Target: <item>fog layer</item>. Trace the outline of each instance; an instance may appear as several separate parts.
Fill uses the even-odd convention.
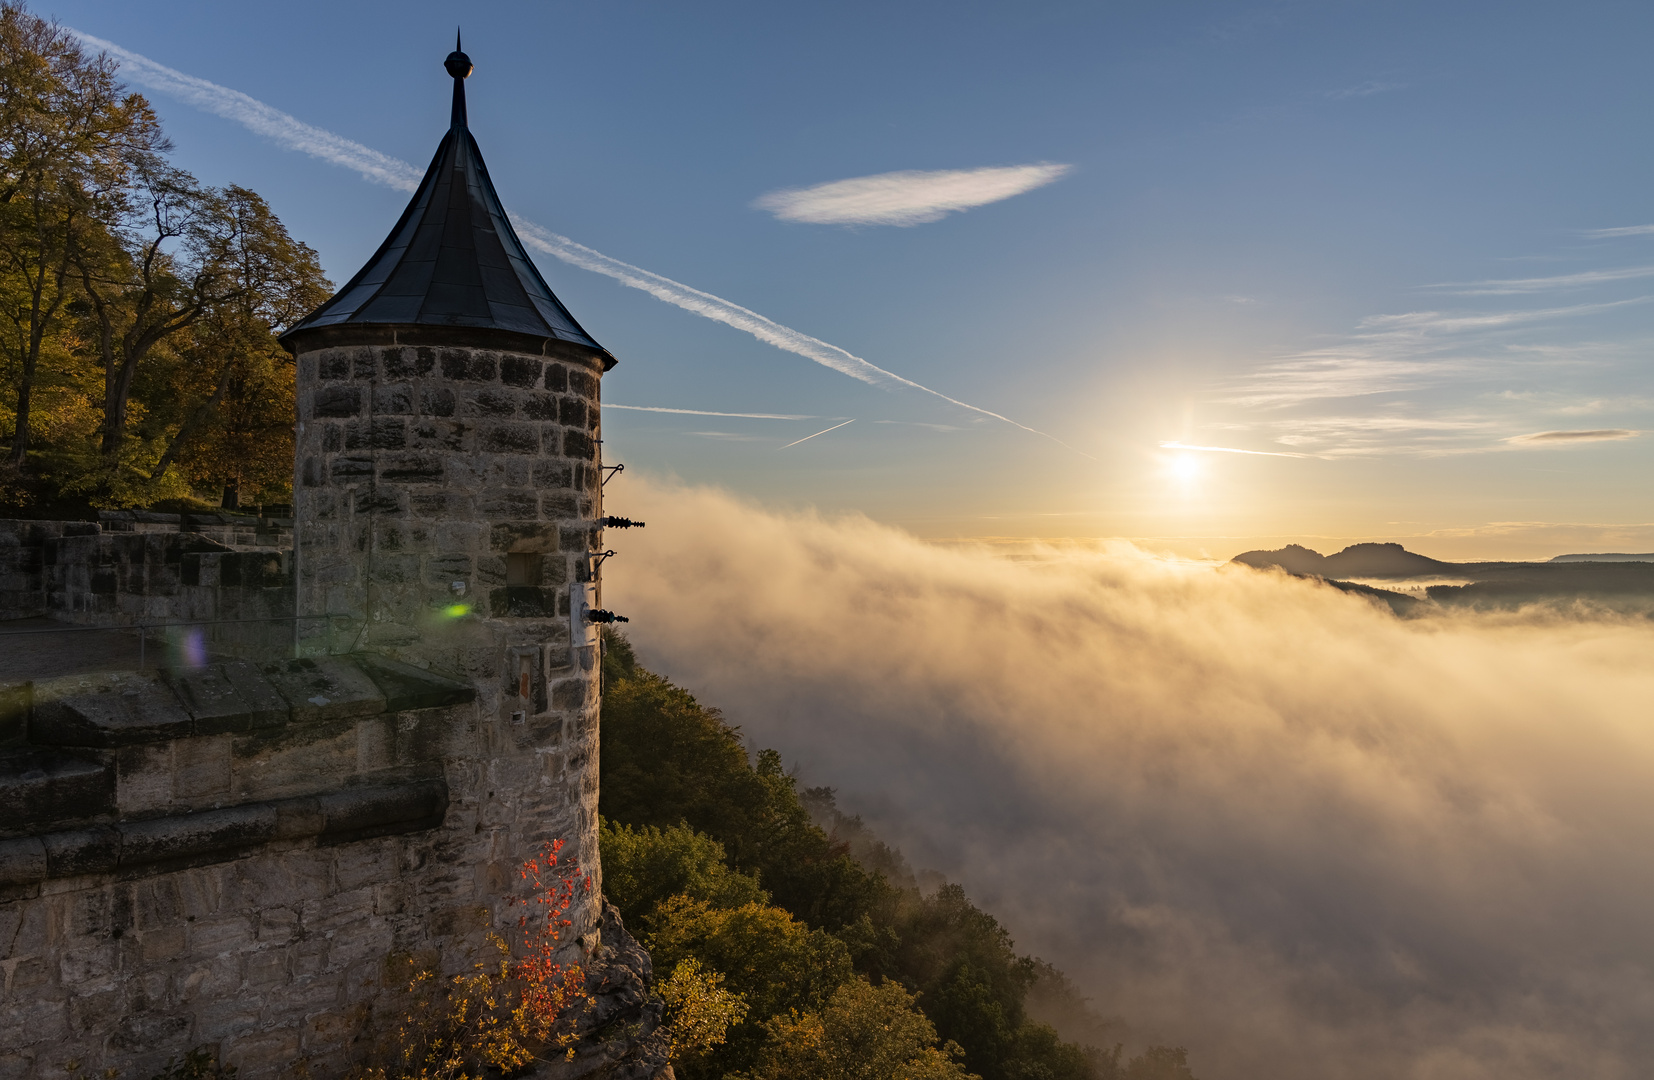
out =
[[[1013,931],[1019,947],[1064,967],[1103,1010],[1145,1036],[1186,1045],[1202,1079],[1622,1077],[1640,1075],[1654,1048],[1654,628],[1638,620],[1452,617],[1400,621],[1362,599],[1272,573],[1166,561],[1125,546],[1012,560],[986,551],[940,549],[867,521],[772,513],[725,496],[627,477],[609,486],[609,510],[648,520],[648,530],[609,537],[622,554],[606,565],[605,604],[627,615],[640,658],[727,712],[758,745],[774,747],[911,858],[954,877]]]

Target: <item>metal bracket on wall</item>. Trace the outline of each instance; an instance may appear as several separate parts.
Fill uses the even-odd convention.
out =
[[[618,464],[614,466],[599,466],[599,470],[610,474],[602,479],[600,486],[606,486],[607,482],[620,472],[625,468],[624,464]]]

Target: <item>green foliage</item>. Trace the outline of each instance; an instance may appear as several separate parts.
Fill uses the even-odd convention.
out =
[[[869,873],[813,824],[774,751],[761,752],[756,767],[750,763],[737,729],[727,724],[717,710],[705,708],[685,691],[633,663],[628,674],[619,674],[620,663],[607,663],[602,723],[600,812],[610,820],[628,825],[664,828],[684,824],[719,841],[735,869],[755,875],[777,904],[812,925],[836,930],[855,925],[884,900],[889,888],[880,877]]]
[[[678,894],[723,910],[768,901],[769,897],[754,877],[734,871],[727,865],[723,848],[715,840],[679,824],[663,830],[654,826],[631,827],[600,818],[600,846],[606,895],[616,905],[626,923],[636,928],[660,903]]]
[[[736,1069],[799,1070],[801,1076],[858,1074],[808,1071],[839,1066],[791,1054],[780,1043],[827,1039],[827,1002],[859,972],[863,985],[916,1002],[930,1035],[962,1049],[962,1068],[990,1080],[1193,1080],[1184,1074],[1151,1072],[1169,1062],[1186,1070],[1184,1051],[1157,1047],[1121,1066],[1120,1049],[1100,1050],[1064,1041],[1054,1028],[1030,1018],[1025,1002],[1036,987],[1071,1012],[1084,1012],[1076,990],[1051,966],[1017,954],[1009,934],[953,884],[924,895],[899,854],[873,838],[858,819],[838,814],[829,788],[800,792],[773,750],[749,757],[737,730],[691,695],[639,665],[624,636],[605,635],[601,802],[606,888],[664,969],[693,957],[746,998],[751,1010],[718,1051],[679,1065],[686,1080],[723,1076]],[[772,908],[760,896],[737,904],[746,888],[767,890]],[[835,829],[831,837],[814,822],[825,821]]]
[[[823,930],[811,929],[783,909],[753,902],[734,909],[720,909],[687,897],[673,897],[662,904],[643,922],[643,938],[655,963],[670,970],[689,958],[722,975],[730,991],[741,996],[748,1006],[747,1021],[731,1030],[727,1044],[707,1057],[706,1071],[693,1074],[715,1076],[751,1065],[764,1041],[762,1024],[791,1010],[820,1009],[838,987],[854,976],[850,953],[845,944]]]
[[[657,990],[666,1007],[665,1018],[671,1058],[686,1065],[703,1061],[709,1053],[725,1043],[730,1028],[743,1020],[749,1010],[742,996],[723,987],[724,976],[706,968],[695,957],[687,957],[679,962],[670,975],[658,983]]]
[[[839,988],[820,1012],[794,1013],[772,1019],[766,1026],[768,1039],[749,1080],[977,1080],[955,1060],[960,1052],[956,1044],[937,1045],[937,1033],[925,1014],[915,1007],[915,999],[894,983],[873,984],[859,977]]]

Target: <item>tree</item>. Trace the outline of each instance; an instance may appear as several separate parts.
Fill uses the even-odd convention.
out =
[[[106,238],[108,223],[97,215],[100,193],[121,190],[133,157],[157,152],[164,146],[157,119],[145,99],[126,92],[115,77],[115,64],[107,56],[88,56],[73,35],[13,2],[0,5],[0,281],[0,349],[14,387],[10,466],[20,470],[30,449],[35,387],[40,360],[49,337],[59,329],[71,269],[70,252]]]
[[[722,846],[711,838],[680,825],[663,830],[654,826],[630,827],[600,818],[600,844],[605,894],[616,906],[627,924],[640,927],[660,903],[678,894],[720,909],[734,909],[749,903],[768,903],[769,897],[754,877],[729,869]]]
[[[960,1047],[951,1043],[938,1047],[935,1027],[916,1007],[915,999],[894,982],[875,986],[860,977],[840,987],[820,1012],[794,1013],[772,1019],[767,1026],[768,1040],[750,1080],[979,1080],[959,1065]]]

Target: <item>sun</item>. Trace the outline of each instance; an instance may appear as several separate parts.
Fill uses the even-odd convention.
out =
[[[1179,486],[1185,489],[1192,488],[1201,478],[1203,471],[1203,464],[1198,456],[1184,453],[1173,456],[1166,462],[1166,473]]]

